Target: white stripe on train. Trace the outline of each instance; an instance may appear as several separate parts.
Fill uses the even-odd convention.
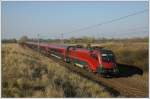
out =
[[[53,56],[59,59],[60,59],[62,58],[54,54],[51,54],[51,56]]]
[[[51,56],[53,56],[59,59],[60,59],[62,58],[54,54],[51,54]],[[76,63],[74,64],[77,66],[83,68],[83,65]]]

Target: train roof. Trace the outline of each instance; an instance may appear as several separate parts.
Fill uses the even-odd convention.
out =
[[[75,48],[79,51],[82,51],[87,52],[91,51],[95,52],[96,51],[100,51],[102,53],[114,53],[110,50],[105,48],[94,49],[90,50],[86,48],[82,47],[84,48],[77,48],[79,47]],[[65,49],[70,45],[65,45],[55,44],[41,43],[40,42],[40,46],[43,46],[51,48],[61,49]],[[31,44],[38,45],[38,43],[36,42],[28,42],[26,43]]]
[[[67,48],[67,45],[62,45],[56,44],[58,45],[54,44],[43,43],[39,43],[41,47],[42,46],[50,47],[59,48]],[[38,45],[38,43],[36,42],[26,42],[29,44]]]
[[[49,47],[58,48],[67,48],[67,46],[65,45],[59,45],[51,44],[46,45]]]

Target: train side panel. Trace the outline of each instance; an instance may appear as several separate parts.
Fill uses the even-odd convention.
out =
[[[77,50],[71,50],[69,56],[72,60],[74,62],[76,62],[74,63],[78,65],[78,63],[80,67],[82,65],[83,68],[85,65],[89,67],[88,68],[95,72],[96,72],[97,67],[99,64],[98,60],[92,57],[89,51],[76,49]]]

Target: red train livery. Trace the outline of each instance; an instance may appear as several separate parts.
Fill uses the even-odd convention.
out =
[[[93,72],[101,74],[111,74],[119,72],[116,64],[115,56],[113,52],[107,49],[103,48],[92,48],[90,49],[84,48],[80,46],[74,46],[56,45],[40,43],[39,46],[38,43],[28,42],[26,42],[25,45],[33,49],[38,50],[38,46],[39,48],[40,52],[44,53],[48,55],[50,55],[59,59],[61,59],[65,61],[65,62],[72,63],[75,65]]]

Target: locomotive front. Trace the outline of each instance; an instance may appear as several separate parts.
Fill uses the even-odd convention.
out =
[[[98,73],[103,74],[117,74],[118,72],[118,68],[116,62],[115,56],[113,52],[109,50],[105,49],[101,49],[99,52],[98,58],[99,62],[100,65],[98,66],[97,71]]]

